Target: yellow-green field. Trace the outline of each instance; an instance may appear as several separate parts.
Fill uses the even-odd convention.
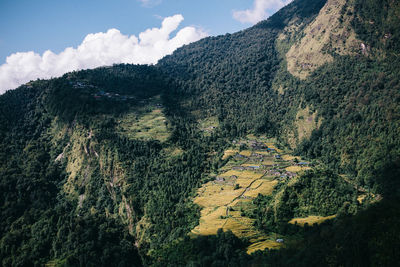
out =
[[[270,236],[263,233],[254,227],[254,220],[241,215],[240,209],[247,203],[251,203],[251,199],[256,197],[260,194],[271,194],[275,185],[277,184],[277,180],[269,180],[262,178],[265,171],[252,171],[246,170],[242,171],[236,170],[229,170],[217,176],[225,179],[222,181],[212,181],[205,184],[198,190],[194,203],[202,207],[199,225],[194,228],[191,233],[197,235],[215,235],[220,228],[225,231],[230,230],[240,238],[248,238],[252,243],[247,252],[250,253],[260,249],[281,247],[283,245],[278,243]],[[238,153],[234,150],[228,150],[224,155],[234,153]],[[235,189],[234,183],[239,185],[239,189]],[[252,151],[248,151],[247,155],[251,155]],[[256,164],[243,164],[247,166]]]
[[[254,225],[254,219],[246,217],[242,211],[254,208],[252,200],[259,195],[271,195],[278,182],[275,177],[266,176],[267,171],[277,167],[277,165],[283,168],[289,165],[291,160],[296,158],[288,154],[283,155],[283,160],[276,160],[274,155],[283,151],[277,148],[272,139],[255,139],[255,136],[249,136],[253,140],[263,141],[267,146],[276,150],[276,152],[269,152],[253,150],[244,150],[239,152],[234,146],[224,152],[223,160],[239,153],[247,158],[241,159],[231,159],[223,166],[218,170],[217,179],[206,183],[198,189],[196,197],[193,201],[201,207],[201,216],[198,225],[191,232],[192,235],[213,235],[217,233],[218,229],[229,230],[239,238],[247,238],[251,243],[246,252],[250,254],[258,250],[271,249],[276,249],[285,245],[275,241],[280,237],[273,233],[266,234],[257,229]],[[239,167],[260,166],[266,165],[259,169],[255,170],[233,170],[232,167]],[[292,166],[286,168],[294,172],[308,169],[308,167]],[[254,153],[265,156],[263,158],[254,154]],[[247,143],[248,139],[240,141]],[[297,178],[293,178],[290,182]]]
[[[327,220],[328,220],[332,219],[336,217],[336,215],[333,215],[329,216],[325,216],[327,217],[319,216],[309,216],[305,218],[294,218],[288,222],[291,224],[296,224],[297,222],[297,225],[303,226],[307,223],[311,226],[315,223],[319,224]]]
[[[362,204],[364,200],[367,196],[367,194],[363,194],[361,196],[360,194],[357,198],[357,201],[361,204]]]
[[[283,155],[281,156],[283,160],[287,161],[291,161],[296,159],[300,161],[300,157],[293,156],[288,154]]]
[[[275,239],[268,237],[267,239],[261,238],[250,245],[247,249],[247,253],[250,254],[254,252],[259,250],[272,249],[278,249],[284,246],[282,243],[279,243],[275,241]]]
[[[225,151],[223,156],[222,159],[224,160],[228,158],[230,156],[232,156],[237,155],[235,154],[239,152],[239,150],[233,149],[229,149]]]
[[[288,170],[286,171],[293,172],[298,172],[307,170],[311,169],[310,167],[294,166],[290,166],[284,169]]]
[[[242,156],[250,157],[252,153],[252,151],[248,150],[243,150],[242,152],[241,150],[239,154],[244,155]]]
[[[276,147],[275,143],[273,142],[264,142],[265,145],[269,147],[267,148],[275,149],[278,153],[282,153],[284,151]]]
[[[161,109],[155,109],[151,111],[144,114],[139,115],[134,113],[130,113],[121,118],[119,122],[118,129],[119,133],[120,133],[134,139],[154,139],[158,140],[162,142],[167,140],[170,134],[166,126],[166,119],[163,114]]]
[[[254,198],[258,196],[258,194],[267,195],[273,194],[272,193],[274,188],[278,182],[277,180],[269,181],[263,180],[261,183],[261,184],[256,183],[252,184],[252,185],[247,192],[245,192],[244,196]]]
[[[232,202],[243,193],[244,189],[240,189],[234,190],[234,187],[231,185],[223,185],[215,184],[212,182],[210,182],[205,185],[205,190],[201,193],[199,192],[197,196],[193,202],[203,207],[215,207],[226,206]]]

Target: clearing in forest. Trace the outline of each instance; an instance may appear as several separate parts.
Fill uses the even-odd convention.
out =
[[[170,135],[170,132],[167,128],[167,120],[162,112],[161,108],[154,108],[149,111],[137,114],[138,113],[129,113],[122,117],[118,124],[118,129],[119,133],[125,135],[130,138],[135,139],[139,139],[146,140],[153,139],[158,140],[162,142],[166,141]]]
[[[333,215],[329,216],[325,216],[327,217],[319,216],[309,216],[305,218],[294,218],[288,222],[291,224],[296,224],[302,226],[303,226],[307,223],[310,227],[311,226],[316,223],[319,224],[320,224],[325,221],[328,220],[332,219],[336,217],[336,215]]]
[[[252,137],[252,138],[234,142],[231,148],[225,151],[223,159],[228,161],[225,165],[220,168],[213,181],[210,181],[202,185],[198,190],[194,203],[198,204],[202,209],[199,225],[194,228],[191,233],[195,235],[215,235],[220,228],[225,231],[230,230],[239,238],[246,238],[250,243],[247,253],[251,253],[258,250],[271,249],[276,249],[285,245],[275,241],[282,237],[273,233],[267,234],[261,231],[254,226],[254,220],[245,216],[243,211],[254,208],[252,200],[259,195],[271,195],[278,182],[287,179],[291,179],[297,175],[284,169],[291,166],[296,167],[296,163],[293,162],[294,157],[284,157],[288,160],[285,160],[278,155],[284,151],[276,147],[275,143],[269,139],[258,138]],[[239,150],[245,145],[246,150]],[[305,166],[300,169],[304,170]]]

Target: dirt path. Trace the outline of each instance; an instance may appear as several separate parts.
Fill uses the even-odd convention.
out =
[[[265,171],[263,175],[261,177],[254,180],[247,186],[239,196],[235,197],[232,201],[225,205],[224,205],[226,208],[226,217],[230,216],[229,215],[229,211],[230,205],[231,204],[238,199],[240,199],[250,188],[256,181],[260,180],[266,175],[267,171]],[[226,221],[224,224],[225,225]]]

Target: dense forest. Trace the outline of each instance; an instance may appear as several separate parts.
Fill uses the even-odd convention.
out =
[[[60,78],[33,81],[0,96],[0,255],[2,266],[309,266],[394,266],[399,260],[400,138],[400,74],[399,47],[400,7],[398,1],[353,0],[341,7],[341,19],[365,48],[343,54],[327,45],[324,50],[331,58],[304,78],[298,77],[289,71],[286,54],[293,45],[299,44],[321,9],[332,1],[296,0],[268,19],[238,33],[206,38],[179,49],[152,67],[124,64],[69,73]],[[231,142],[248,134],[264,135],[278,139],[278,146],[293,149],[296,154],[317,163],[319,167],[304,173],[293,183],[279,182],[271,196],[260,195],[251,202],[255,208],[242,213],[255,220],[256,229],[291,236],[293,241],[280,250],[264,250],[248,255],[245,249],[250,241],[239,238],[230,232],[218,231],[217,235],[193,237],[187,234],[199,223],[200,209],[192,200],[198,188],[211,179],[209,174],[227,162],[220,158]],[[287,223],[294,217],[304,217],[316,214],[324,216],[336,214],[336,218],[320,224],[300,226]],[[199,122],[215,117],[219,124],[209,135],[199,128]],[[361,203],[357,198],[360,192],[372,195]],[[305,124],[314,126],[310,130],[300,131]]]

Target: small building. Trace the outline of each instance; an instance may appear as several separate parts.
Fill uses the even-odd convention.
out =
[[[223,182],[226,180],[222,177],[216,177],[216,181],[219,182]]]
[[[296,165],[302,166],[306,166],[310,164],[307,162],[300,162]]]
[[[275,155],[276,160],[277,159],[281,159],[281,155],[277,154],[279,155]]]
[[[279,243],[283,243],[285,241],[282,239],[276,239],[276,242]]]
[[[243,171],[245,168],[242,166],[235,166],[231,168],[233,169],[231,170],[238,170]]]
[[[253,170],[258,169],[261,167],[259,166],[247,166],[251,169],[255,169]]]

